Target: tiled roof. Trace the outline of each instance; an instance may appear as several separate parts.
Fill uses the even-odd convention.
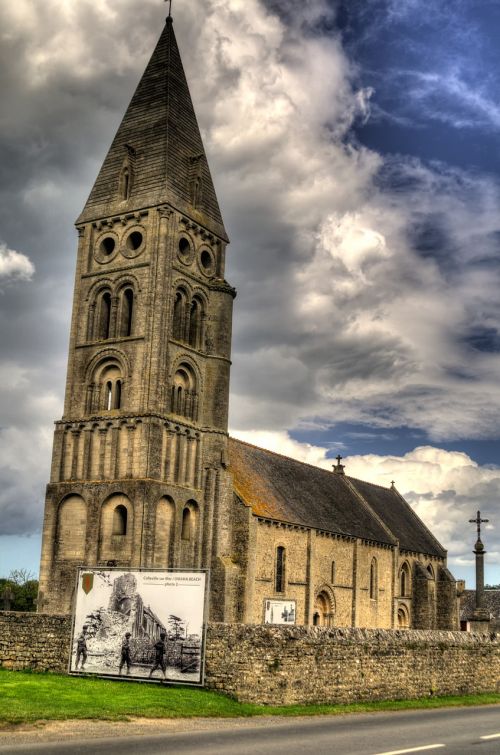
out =
[[[464,590],[460,598],[460,616],[461,620],[466,620],[472,617],[475,609],[475,590]],[[500,590],[496,589],[486,589],[484,592],[484,606],[496,619],[500,619]]]
[[[446,556],[446,551],[427,528],[403,497],[393,488],[389,489],[370,483],[350,478],[351,482],[376,513],[384,522],[398,540],[401,549],[438,556],[442,558]]]
[[[78,222],[84,222],[94,219],[167,202],[209,228],[219,236],[226,236],[198,125],[171,21],[168,19],[152,56],[121,123]],[[117,196],[118,182],[124,159],[128,152],[126,144],[134,150],[132,191],[128,205]],[[202,182],[201,196],[197,210],[191,206],[191,186],[194,166],[201,171]]]
[[[397,491],[357,480],[294,460],[231,438],[229,442],[230,468],[233,474],[235,492],[252,510],[255,515],[344,535],[348,535],[387,544],[395,544],[397,539],[403,536],[404,548],[441,557],[445,557],[445,552]]]

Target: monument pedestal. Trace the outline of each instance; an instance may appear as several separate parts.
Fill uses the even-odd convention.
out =
[[[483,608],[476,608],[472,617],[470,620],[470,629],[471,633],[480,634],[489,634],[491,630],[490,622],[491,618],[489,611]]]

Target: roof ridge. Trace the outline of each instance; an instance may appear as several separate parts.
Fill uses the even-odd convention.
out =
[[[389,492],[395,490],[392,486],[386,487],[382,485],[358,478],[346,474],[345,476],[347,477],[354,482],[359,482],[373,486]]]
[[[285,454],[279,453],[248,442],[241,440],[230,435],[229,439],[250,447],[288,460],[314,469],[323,472],[327,474],[333,474],[333,472],[329,472],[329,470],[307,462],[299,460]]]
[[[356,487],[349,477],[345,476],[341,476],[344,478],[343,483],[351,489],[369,512],[379,523],[389,536],[393,538],[395,544],[399,545],[399,539],[388,525],[374,509],[360,491]]]
[[[288,460],[326,473],[327,474],[335,474],[331,472],[323,467],[318,466],[305,461],[299,460],[286,454],[280,453],[246,441],[244,441],[229,434],[229,439],[231,440],[256,449]],[[351,480],[361,482],[365,484],[372,485],[386,491],[390,491],[394,489],[390,487],[385,487],[381,485],[347,475],[343,475]]]
[[[411,515],[426,531],[430,537],[446,557],[448,552],[432,533],[425,523],[418,515],[411,506],[396,488],[393,489],[396,495],[403,503],[411,513]]]

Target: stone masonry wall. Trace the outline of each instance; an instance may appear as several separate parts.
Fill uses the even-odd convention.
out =
[[[271,704],[326,703],[344,703],[360,700],[386,700],[437,695],[475,693],[500,690],[500,639],[461,632],[423,630],[335,629],[296,626],[291,627],[211,624],[208,635],[206,663],[208,685],[244,701]]]
[[[71,632],[71,616],[28,613],[6,612],[1,611],[0,616],[0,667],[13,670],[32,669],[38,671],[50,671],[62,673],[66,672],[68,667]]]
[[[298,626],[290,627],[210,623],[208,627],[206,649],[206,686],[245,701],[265,704],[342,703],[358,700],[376,700],[500,691],[500,638],[460,632],[401,630],[334,629]],[[67,669],[71,627],[70,616],[0,612],[0,668],[63,672]]]

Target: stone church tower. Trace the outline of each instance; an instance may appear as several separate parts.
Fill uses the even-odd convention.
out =
[[[39,609],[54,613],[71,612],[77,566],[210,568],[210,618],[215,621],[258,623],[279,621],[308,625],[455,629],[458,617],[455,580],[447,568],[447,553],[397,490],[350,478],[339,461],[333,471],[318,468],[228,437],[227,429],[233,289],[224,279],[226,236],[170,18],[129,106],[77,224],[79,240],[64,416],[56,425],[51,476],[47,490],[41,563]]]
[[[170,18],[134,95],[76,225],[79,238],[64,414],[56,424],[50,484],[47,488],[40,579],[40,603],[44,611],[66,613],[70,612],[78,564],[142,567],[211,567],[212,619],[230,619],[224,603],[231,590],[227,589],[223,554],[229,551],[228,510],[233,492],[227,466],[227,429],[233,289],[224,279],[226,235]]]

